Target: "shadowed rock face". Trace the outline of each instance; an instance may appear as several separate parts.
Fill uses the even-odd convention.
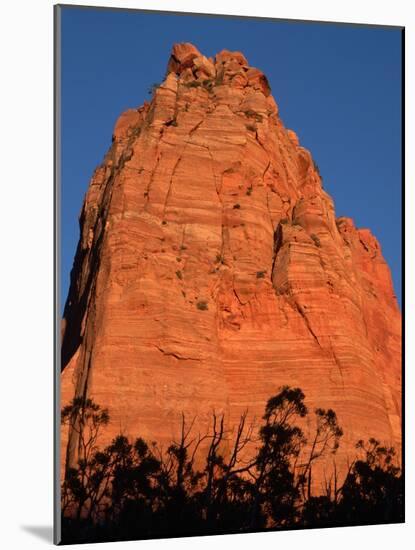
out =
[[[196,415],[198,428],[203,433],[213,408],[226,414],[231,428],[246,408],[259,419],[268,398],[284,384],[302,387],[309,407],[333,407],[345,432],[339,453],[339,461],[354,455],[354,442],[372,436],[399,447],[401,404],[401,320],[389,272],[378,243],[368,229],[357,229],[349,218],[336,218],[332,199],[324,190],[311,154],[300,145],[294,132],[284,127],[265,75],[249,65],[242,53],[223,51],[213,59],[205,57],[191,44],[174,45],[165,80],[155,91],[151,102],[122,114],[116,124],[111,147],[90,181],[80,219],[80,235],[62,327],[62,405],[85,393],[110,411],[111,421],[100,442],[106,443],[118,432],[166,443],[177,435],[182,411],[191,419]],[[76,433],[69,435],[68,460],[76,459]],[[63,433],[63,446],[67,446],[68,434]]]

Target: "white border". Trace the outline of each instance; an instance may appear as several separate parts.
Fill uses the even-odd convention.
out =
[[[0,516],[2,526],[0,536],[2,547],[9,549],[45,546],[48,542],[32,534],[27,527],[38,527],[43,535],[52,524],[52,425],[53,293],[53,217],[52,183],[53,179],[53,79],[53,2],[49,0],[2,2],[0,10],[0,50],[2,54],[2,80],[0,105],[1,173],[1,225],[2,259],[0,273],[2,337],[1,356],[1,473]],[[406,98],[415,98],[414,68],[415,19],[409,0],[345,1],[304,0],[243,2],[239,0],[173,0],[167,1],[89,0],[88,5],[262,16],[282,18],[401,25],[406,26]],[[413,344],[407,333],[406,414],[407,430],[407,525],[306,531],[206,538],[139,542],[141,548],[224,548],[235,544],[242,550],[253,545],[303,547],[310,549],[375,547],[379,550],[399,546],[405,548],[415,539],[414,516],[413,432],[415,408],[411,402],[414,379],[412,364]],[[415,182],[414,160],[408,153],[415,151],[413,101],[406,101],[406,182]],[[406,191],[407,233],[406,280],[414,280],[414,251],[409,247],[414,228],[410,213],[414,205],[414,187],[408,184]],[[407,327],[411,324],[415,293],[409,286],[406,290]],[[114,543],[111,548],[126,548],[136,543]],[[101,545],[84,545],[84,549],[105,547]]]

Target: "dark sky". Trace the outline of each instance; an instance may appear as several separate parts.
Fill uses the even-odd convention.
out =
[[[61,205],[62,263],[62,308],[68,292],[69,276],[79,235],[78,217],[90,177],[110,146],[113,127],[117,118],[125,109],[139,106],[147,99],[149,86],[163,79],[172,43],[192,41],[205,56],[212,56],[224,49],[242,51],[251,65],[259,68],[267,75],[284,124],[296,132],[302,145],[310,150],[320,169],[325,189],[334,197],[337,216],[351,216],[358,227],[369,227],[379,240],[385,257],[391,268],[397,297],[401,301],[401,33],[399,29],[283,22],[264,20],[152,14],[128,11],[62,8],[62,175]]]

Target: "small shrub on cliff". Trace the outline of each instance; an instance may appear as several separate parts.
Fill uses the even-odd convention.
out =
[[[319,167],[315,160],[313,160],[313,163],[314,169],[317,173],[320,178],[322,179],[322,178]]]
[[[321,242],[319,238],[316,234],[314,234],[314,233],[310,235],[311,238],[314,242],[315,246],[320,247],[321,247]]]
[[[175,272],[176,275],[178,279],[182,280],[183,278],[182,272],[179,270]]]
[[[194,80],[189,82],[184,83],[184,87],[185,86],[189,88],[194,88],[199,87],[203,84],[201,82]]]
[[[216,257],[216,263],[220,263],[223,264],[224,262],[224,256],[221,254],[217,254]]]
[[[256,278],[260,279],[265,278],[266,271],[258,271],[256,274]]]
[[[240,209],[241,207],[239,203],[237,203],[233,205],[233,209]]]
[[[205,301],[198,301],[196,305],[196,306],[198,309],[203,311],[208,310],[208,303]]]
[[[224,73],[225,72],[221,71],[217,74],[217,76],[215,80],[215,85],[218,86],[223,84]]]
[[[245,111],[245,115],[249,118],[253,118],[258,122],[262,122],[263,120],[263,116],[259,113],[258,113],[253,110],[249,109]]]
[[[252,183],[248,188],[246,192],[246,195],[250,196],[251,195],[253,191],[253,188]]]
[[[214,81],[213,83],[213,79],[206,79],[202,81],[202,86],[207,89],[209,90],[213,87]]]
[[[153,95],[156,90],[157,90],[160,85],[159,83],[154,83],[149,87],[148,92],[149,95]]]

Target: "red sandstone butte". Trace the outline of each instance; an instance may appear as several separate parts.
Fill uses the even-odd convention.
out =
[[[302,387],[309,407],[334,408],[344,431],[338,461],[355,456],[355,441],[373,436],[400,449],[401,435],[401,318],[390,275],[377,240],[368,229],[357,229],[350,218],[336,218],[332,198],[325,192],[310,152],[301,146],[295,133],[283,126],[265,74],[251,66],[240,52],[221,51],[214,59],[205,57],[191,43],[174,45],[166,76],[150,102],[122,114],[115,125],[112,145],[91,179],[80,217],[80,234],[62,326],[62,406],[76,395],[88,395],[110,411],[111,422],[100,440],[103,445],[119,432],[167,444],[177,435],[182,412],[191,419],[196,415],[200,432],[205,428],[213,410],[226,413],[229,428],[235,424],[245,409],[260,419],[266,400],[285,384]],[[62,456],[76,460],[76,433],[62,432]]]

